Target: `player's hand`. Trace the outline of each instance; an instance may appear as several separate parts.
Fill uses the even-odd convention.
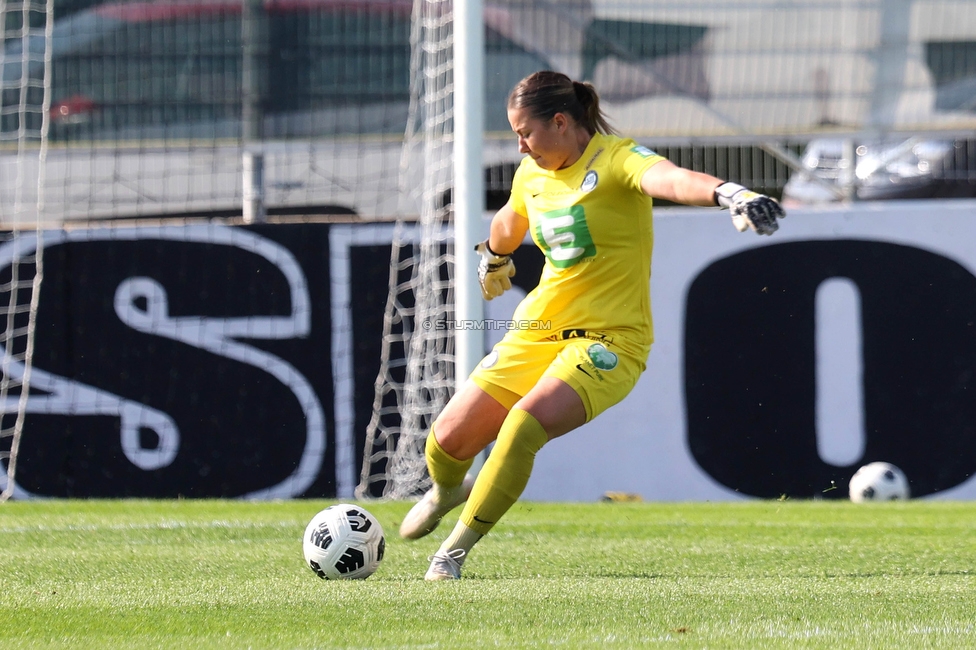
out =
[[[754,192],[738,184],[727,182],[716,188],[715,193],[717,201],[720,206],[729,208],[734,226],[740,233],[750,228],[760,235],[772,235],[779,227],[777,220],[786,217],[785,212],[777,201],[765,195]]]
[[[489,300],[499,296],[512,286],[510,278],[515,275],[515,267],[510,255],[498,255],[491,251],[488,245],[488,239],[476,245],[475,250],[481,257],[478,270],[479,281],[484,299]]]

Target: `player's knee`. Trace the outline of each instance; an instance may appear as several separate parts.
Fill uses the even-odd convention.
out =
[[[533,458],[548,440],[548,435],[543,427],[536,418],[526,411],[513,408],[501,430],[492,453],[526,455]]]

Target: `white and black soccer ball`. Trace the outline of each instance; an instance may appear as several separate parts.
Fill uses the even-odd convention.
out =
[[[851,501],[858,503],[873,501],[904,500],[910,498],[910,489],[906,476],[898,467],[886,462],[873,462],[859,468],[850,480],[849,487],[849,496]]]
[[[383,558],[385,547],[384,531],[374,516],[361,506],[349,504],[339,504],[328,507],[316,514],[306,527],[303,538],[303,553],[307,564],[314,573],[324,579],[364,579],[375,572]]]

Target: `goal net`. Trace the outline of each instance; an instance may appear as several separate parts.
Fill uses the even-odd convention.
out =
[[[54,0],[14,2],[0,0],[0,25],[3,29],[4,50],[0,55],[0,119],[5,127],[0,132],[0,148],[13,151],[12,165],[5,159],[0,175],[12,175],[13,198],[4,202],[0,251],[0,310],[3,325],[0,329],[0,469],[0,502],[20,495],[16,482],[17,457],[24,426],[33,354],[36,317],[42,277],[43,254],[39,216],[44,213],[43,188],[49,124],[51,45]]]
[[[448,196],[453,180],[453,39],[451,2],[443,0],[415,0],[411,36],[411,97],[408,124],[401,162],[400,181],[406,195],[416,206],[419,216],[415,224],[402,218],[395,225],[391,254],[390,290],[385,308],[380,372],[376,378],[373,410],[367,433],[363,465],[357,496],[401,499],[413,496],[430,486],[423,451],[430,426],[453,392],[455,384],[453,327],[445,327],[454,320],[452,224]]]

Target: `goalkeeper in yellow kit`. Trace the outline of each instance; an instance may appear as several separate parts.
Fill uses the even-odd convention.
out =
[[[515,269],[510,257],[528,232],[547,258],[539,285],[519,305],[512,321],[540,325],[510,332],[487,355],[438,416],[426,441],[426,459],[433,486],[405,517],[399,534],[413,540],[432,532],[446,513],[467,500],[456,526],[431,559],[426,580],[458,579],[468,553],[518,499],[529,479],[536,453],[550,440],[574,430],[626,397],[644,370],[653,338],[649,283],[653,240],[652,197],[688,205],[728,207],[740,232],[750,228],[759,234],[773,234],[785,212],[773,199],[712,176],[680,168],[632,140],[615,136],[599,106],[599,97],[591,84],[574,81],[559,72],[541,71],[524,78],[513,90],[507,104],[509,120],[524,158],[515,175],[510,200],[492,219],[489,239],[479,245],[479,275],[485,299],[490,300],[510,288]],[[472,486],[465,478],[476,455],[494,441],[494,447]]]

